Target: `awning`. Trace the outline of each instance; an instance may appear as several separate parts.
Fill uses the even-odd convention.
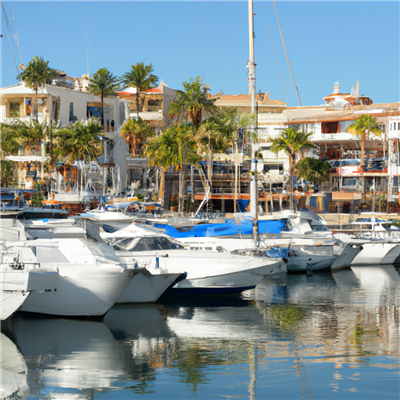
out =
[[[336,192],[332,192],[332,200],[335,201],[346,201],[361,200],[361,193],[356,193]]]

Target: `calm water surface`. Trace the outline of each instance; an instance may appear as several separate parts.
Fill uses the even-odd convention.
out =
[[[289,275],[263,281],[257,288],[238,297],[162,301],[156,305],[125,305],[113,307],[102,320],[45,318],[19,312],[1,326],[2,392],[13,398],[44,399],[255,399],[400,399],[400,278],[399,269],[391,267],[361,267],[310,276]]]

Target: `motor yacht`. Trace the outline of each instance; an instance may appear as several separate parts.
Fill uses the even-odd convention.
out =
[[[238,293],[255,287],[261,280],[265,276],[281,273],[286,273],[286,263],[280,258],[256,257],[235,255],[226,251],[216,252],[208,251],[200,252],[189,249],[181,243],[174,240],[162,232],[146,226],[134,223],[127,226],[119,226],[102,223],[100,231],[101,237],[116,249],[116,254],[127,263],[132,259],[137,260],[139,266],[145,266],[151,272],[158,269],[171,272],[187,273],[187,278],[175,284],[166,294],[209,294]]]
[[[50,292],[56,288],[59,273],[57,267],[53,266],[45,267],[39,263],[27,261],[21,262],[18,252],[11,250],[3,243],[1,246],[0,279],[1,301],[0,300],[1,310],[1,320],[5,320],[11,316],[14,312],[18,310],[32,292],[37,292],[46,293]]]
[[[379,265],[396,265],[400,263],[400,230],[391,226],[392,221],[387,221],[375,218],[374,216],[370,217],[361,216],[360,216],[346,225],[354,233],[336,233],[334,236],[344,242],[351,244],[361,244],[363,249],[354,259],[351,264],[352,266]]]
[[[255,240],[248,238],[241,238],[204,237],[202,238],[186,238],[178,240],[189,245],[191,250],[200,250],[217,251],[222,248],[227,250],[236,254],[249,254],[253,251],[272,257],[282,257],[287,259],[287,270],[294,273],[305,272],[311,268],[314,271],[321,271],[333,268],[338,268],[349,267],[352,261],[361,250],[361,244],[345,244],[337,239],[329,239],[322,238],[317,241],[314,239],[293,238],[289,239],[273,238],[275,239],[261,238],[256,247]]]
[[[62,237],[47,239],[33,239],[7,243],[9,250],[15,253],[19,262],[24,264],[33,263],[45,269],[58,268],[58,276],[54,286],[48,290],[31,292],[20,308],[22,311],[63,316],[102,316],[111,308],[131,281],[134,275],[140,272],[137,268],[137,264],[133,260],[128,264],[124,264],[116,255],[114,249],[96,237],[92,230],[88,229],[85,238]]]

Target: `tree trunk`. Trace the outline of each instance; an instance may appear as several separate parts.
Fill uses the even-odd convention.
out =
[[[190,175],[191,183],[191,202],[194,203],[194,168],[192,164],[191,166],[191,177]]]
[[[100,94],[101,99],[102,115],[102,119],[103,131],[105,130],[105,126],[104,111],[104,93],[102,90]]]
[[[289,165],[290,171],[290,187],[289,191],[290,201],[290,210],[293,210],[293,171],[293,160],[294,154],[291,154],[289,158],[290,167]]]
[[[37,123],[38,121],[38,87],[36,87],[35,92],[36,93],[35,100],[35,117]]]
[[[164,211],[165,199],[164,193],[164,189],[165,183],[164,185],[165,179],[165,168],[162,168],[162,172],[160,185],[159,190],[159,200],[161,203],[161,207]]]
[[[136,88],[136,101],[137,117],[137,122],[139,119],[139,88]]]
[[[134,144],[133,153],[136,157],[136,147],[137,139],[135,134],[134,137]]]
[[[183,189],[182,180],[182,170],[183,169],[179,168],[179,178],[178,176],[179,182],[179,192],[178,207],[178,211],[179,213],[182,212],[182,187]]]
[[[364,172],[365,160],[365,148],[366,132],[364,131],[362,135],[361,146],[361,168],[362,186],[362,200],[360,201],[364,202],[365,188]]]

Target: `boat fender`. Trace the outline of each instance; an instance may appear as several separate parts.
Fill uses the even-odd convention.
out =
[[[155,268],[159,268],[159,257],[156,257],[155,262]]]

